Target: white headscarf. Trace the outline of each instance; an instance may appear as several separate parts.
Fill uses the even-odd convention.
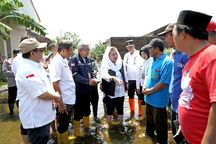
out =
[[[106,69],[110,70],[108,69],[110,69],[117,72],[118,71],[121,69],[122,65],[122,60],[120,55],[117,49],[117,48],[111,46],[107,46],[107,47],[103,56],[103,58],[101,64],[101,71],[105,70]],[[118,56],[117,60],[115,64],[110,60],[109,55],[110,52],[113,47],[116,51]]]

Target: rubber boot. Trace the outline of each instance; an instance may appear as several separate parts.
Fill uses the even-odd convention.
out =
[[[73,121],[74,131],[74,135],[77,137],[83,137],[83,134],[81,133],[80,126],[80,121],[73,120],[75,121]]]
[[[83,119],[84,131],[86,136],[90,135],[90,121],[89,116],[84,116]]]
[[[89,116],[84,116],[83,119],[84,128],[90,128],[90,121]]]
[[[142,100],[138,100],[138,120],[141,121],[143,120],[143,116],[142,105]]]
[[[58,134],[58,144],[68,144],[68,131],[65,132],[60,134]]]
[[[134,111],[135,107],[134,102],[134,98],[130,98],[132,99],[129,99],[130,113],[130,119],[134,118]]]

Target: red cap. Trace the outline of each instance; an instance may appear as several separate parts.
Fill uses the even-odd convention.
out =
[[[215,22],[212,20],[211,20],[208,25],[207,30],[209,32],[216,32],[216,22]]]

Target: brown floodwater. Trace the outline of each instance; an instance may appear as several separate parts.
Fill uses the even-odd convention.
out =
[[[97,122],[94,121],[91,113],[91,127],[89,132],[88,135],[83,138],[78,138],[70,140],[70,144],[74,144],[72,143],[79,144],[154,144],[155,142],[156,141],[149,138],[143,137],[143,135],[145,131],[145,121],[139,122],[135,119],[131,121],[126,121],[129,117],[129,110],[128,99],[127,95],[125,98],[124,109],[124,125],[122,126],[114,125],[113,128],[109,129],[107,127],[106,121],[102,118],[104,114],[103,106],[102,101],[103,95],[100,91],[100,95],[98,109],[98,117],[101,119]],[[3,144],[21,144],[22,140],[19,131],[19,127],[20,123],[18,117],[18,112],[16,108],[15,113],[12,117],[8,115],[7,98],[7,92],[4,92],[0,94],[0,143]],[[169,142],[170,144],[174,144],[170,130],[169,132]],[[137,118],[137,113],[135,113],[135,118]],[[136,110],[137,108],[137,102],[136,104]]]

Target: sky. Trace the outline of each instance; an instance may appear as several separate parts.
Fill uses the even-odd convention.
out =
[[[202,12],[213,16],[213,20],[216,20],[216,6],[214,0],[32,0],[35,6],[41,20],[41,24],[46,28],[46,32],[48,33],[47,37],[53,39],[57,36],[63,35],[63,33],[68,32],[76,33],[82,41],[88,42],[93,45],[99,41],[103,42],[107,39],[111,37],[141,36],[153,31],[169,23],[176,22],[178,15],[181,10],[192,10]]]

